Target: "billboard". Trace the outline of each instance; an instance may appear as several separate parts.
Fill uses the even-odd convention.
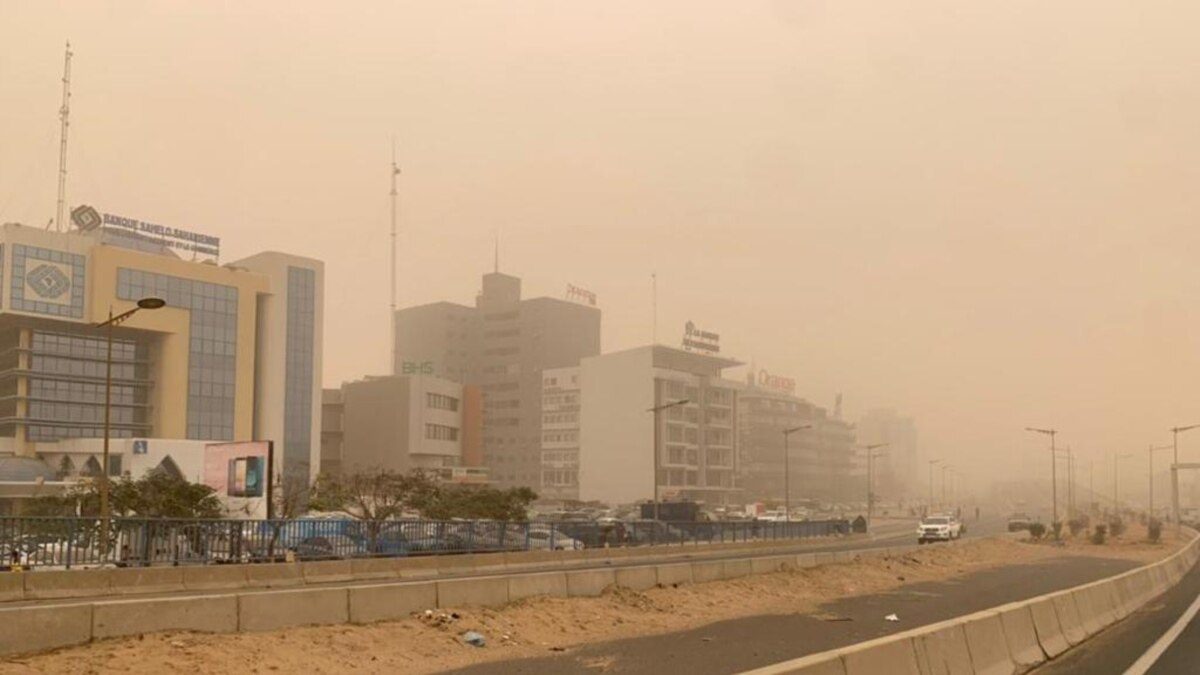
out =
[[[215,490],[231,512],[241,512],[252,518],[266,518],[269,494],[269,459],[272,444],[268,441],[250,441],[246,442],[214,443],[205,445],[203,479],[204,484]]]

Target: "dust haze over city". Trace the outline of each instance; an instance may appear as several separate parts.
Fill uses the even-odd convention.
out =
[[[1060,462],[1057,503],[1051,506],[1050,438],[1027,428],[1056,430],[1055,443],[1072,451],[1076,483],[1110,500],[1119,466],[1119,500],[1147,509],[1147,447],[1172,444],[1172,428],[1200,423],[1200,309],[1194,304],[1200,209],[1200,41],[1200,5],[1176,1],[840,2],[825,0],[722,2],[432,2],[288,3],[0,2],[0,222],[53,231],[58,186],[64,43],[72,52],[66,202],[221,238],[220,264],[275,250],[324,263],[315,394],[393,371],[391,273],[392,185],[396,189],[395,304],[402,309],[443,302],[474,308],[484,274],[519,277],[521,298],[549,297],[598,308],[599,345],[589,357],[660,345],[684,352],[685,324],[720,335],[718,357],[732,360],[720,375],[737,383],[795,382],[791,394],[855,425],[881,408],[912,420],[907,495],[880,493],[879,500],[923,499],[945,489],[944,464],[959,494],[996,495],[1019,483],[1019,503],[988,503],[996,518],[1018,508],[1047,523],[1067,506]],[[1170,452],[1156,453],[1155,506],[1168,517]],[[1200,429],[1178,435],[1178,462],[1200,462]],[[893,440],[860,423],[854,447]],[[1194,478],[1181,474],[1186,504],[1195,494]]]

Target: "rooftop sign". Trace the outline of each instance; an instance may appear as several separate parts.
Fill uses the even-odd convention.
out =
[[[772,389],[789,394],[793,394],[796,389],[796,379],[770,374],[767,370],[761,369],[758,374],[757,382],[760,387]]]
[[[692,321],[688,321],[685,326],[685,330],[682,342],[684,349],[688,351],[695,351],[713,355],[719,353],[719,334],[704,331],[696,327]]]
[[[136,237],[173,249],[190,252],[205,256],[219,257],[220,247],[220,238],[212,236],[108,213],[102,213],[102,222],[105,229],[120,232],[127,235],[131,234]]]

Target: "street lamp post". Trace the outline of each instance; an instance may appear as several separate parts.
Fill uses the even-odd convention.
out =
[[[1177,467],[1179,463],[1178,452],[1178,437],[1179,433],[1200,427],[1200,424],[1173,427],[1171,430],[1173,434],[1173,444],[1172,484],[1172,512],[1177,527],[1180,522],[1180,512],[1178,482],[1178,474]]]
[[[867,456],[867,524],[869,528],[873,515],[873,463],[874,458],[883,454],[881,453],[874,453],[874,450],[887,446],[887,443],[880,443],[864,446]]]
[[[935,465],[941,463],[942,459],[936,459],[928,460],[929,468],[929,498],[927,511],[932,514],[934,496],[933,495],[933,469]]]
[[[689,400],[684,399],[658,405],[646,410],[653,413],[654,430],[653,435],[654,459],[652,473],[654,486],[653,493],[653,516],[655,521],[659,521],[659,487],[658,472],[660,464],[660,413],[670,408],[687,404]]]
[[[1051,444],[1052,474],[1052,526],[1058,522],[1057,513],[1057,490],[1055,445],[1055,441],[1057,430],[1053,429],[1045,429],[1026,427],[1026,431],[1038,433],[1049,436]]]
[[[784,471],[785,505],[785,522],[790,522],[790,475],[789,452],[789,436],[793,433],[803,430],[812,428],[812,424],[807,424],[791,428],[785,429],[782,432],[784,444]]]
[[[1157,446],[1150,445],[1148,448],[1148,469],[1149,473],[1148,496],[1148,510],[1150,519],[1154,519],[1154,491],[1153,468],[1153,454],[1157,451],[1171,450],[1174,446]]]
[[[106,328],[106,372],[103,439],[100,487],[100,513],[101,521],[100,544],[101,554],[107,553],[109,541],[109,525],[111,517],[109,498],[110,494],[109,466],[110,460],[111,400],[113,353],[113,328],[122,323],[140,310],[154,310],[165,306],[166,302],[160,298],[149,297],[138,300],[135,307],[115,316],[110,305],[108,319],[96,325],[96,328]]]
[[[1114,453],[1113,462],[1113,467],[1114,488],[1113,501],[1115,516],[1120,519],[1119,498],[1119,483],[1118,460],[1133,456],[1128,453],[1124,453],[1120,454]]]

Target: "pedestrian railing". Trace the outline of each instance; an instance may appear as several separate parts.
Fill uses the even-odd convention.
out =
[[[378,521],[314,518],[279,520],[199,520],[119,518],[109,519],[107,544],[101,536],[102,520],[95,518],[38,517],[0,517],[0,564],[8,566],[70,568],[106,565],[136,566],[247,563],[289,560],[322,560],[377,557],[663,545],[696,545],[731,542],[796,539],[849,533],[849,522],[842,520],[788,522],[672,522],[650,521],[602,522],[526,522],[398,520]]]

